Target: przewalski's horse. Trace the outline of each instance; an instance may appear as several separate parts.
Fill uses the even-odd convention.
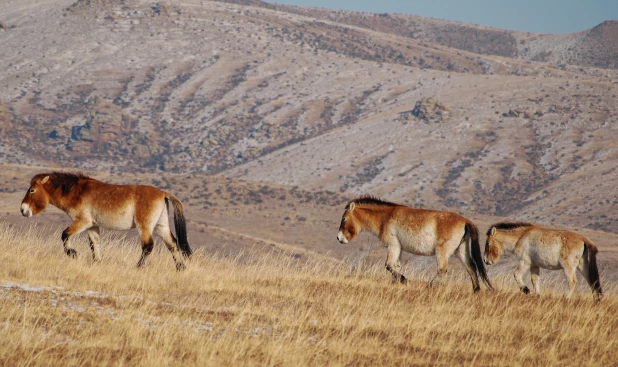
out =
[[[393,281],[406,282],[406,278],[401,273],[400,259],[402,251],[425,256],[436,255],[439,278],[447,272],[448,260],[455,252],[464,265],[471,278],[475,292],[480,290],[478,274],[489,288],[493,289],[483,264],[483,260],[478,238],[478,229],[472,222],[456,213],[413,208],[388,202],[372,197],[362,197],[349,202],[345,208],[337,237],[339,243],[346,243],[354,239],[361,231],[365,229],[378,236],[388,248],[386,268],[393,276]]]
[[[544,228],[528,223],[516,222],[518,223],[500,223],[492,225],[488,230],[484,257],[486,264],[490,265],[496,263],[505,251],[514,252],[519,259],[519,264],[514,273],[514,277],[522,292],[528,294],[530,291],[523,280],[523,276],[530,270],[532,284],[536,294],[540,295],[540,268],[552,270],[563,269],[568,280],[570,288],[566,296],[571,297],[577,282],[576,269],[584,276],[591,288],[595,300],[601,300],[602,292],[596,258],[597,248],[589,239],[574,232]]]
[[[174,195],[150,186],[136,185],[114,185],[105,183],[81,174],[55,172],[35,175],[31,180],[30,186],[21,204],[21,212],[23,216],[30,217],[39,213],[51,204],[65,212],[74,222],[62,232],[62,237],[65,253],[71,257],[76,257],[76,252],[71,243],[72,237],[87,230],[94,261],[100,261],[99,234],[99,227],[121,230],[126,230],[137,227],[141,236],[142,254],[137,266],[143,266],[153,247],[153,230],[161,237],[172,254],[178,270],[183,270],[185,266],[178,250],[187,258],[193,253],[187,241],[186,223],[182,204]],[[168,220],[168,208],[170,201],[173,207],[175,228],[178,239],[174,237],[170,230]]]

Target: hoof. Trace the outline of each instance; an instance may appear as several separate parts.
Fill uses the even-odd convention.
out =
[[[401,274],[400,283],[406,285],[408,284],[408,281],[406,277],[402,275]]]
[[[72,249],[68,249],[65,251],[66,255],[72,258],[76,258],[77,256],[76,250],[71,248]]]
[[[481,290],[481,288],[479,287],[474,287],[473,292],[474,293],[479,293]]]
[[[186,267],[183,263],[177,263],[176,266],[176,270],[179,271],[183,271],[187,268]]]
[[[524,287],[519,289],[525,294],[529,294],[530,292],[529,288],[526,286]]]

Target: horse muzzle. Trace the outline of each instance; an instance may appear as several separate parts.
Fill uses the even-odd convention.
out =
[[[28,218],[33,216],[32,210],[30,209],[29,205],[25,204],[22,204],[20,210],[21,214],[25,217],[29,217]]]
[[[487,265],[492,265],[493,263],[493,261],[489,260],[486,256],[484,259],[484,263]]]
[[[348,242],[347,238],[344,236],[342,231],[339,231],[337,236],[337,240],[341,243],[343,244],[347,244]]]

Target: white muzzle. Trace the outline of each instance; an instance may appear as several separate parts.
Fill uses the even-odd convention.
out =
[[[21,214],[25,217],[32,217],[33,214],[28,204],[22,204],[20,210]]]
[[[343,244],[347,244],[348,242],[348,241],[345,237],[342,231],[339,231],[337,236],[337,240],[341,243]]]

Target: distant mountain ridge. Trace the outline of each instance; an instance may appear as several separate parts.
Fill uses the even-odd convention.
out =
[[[507,30],[439,19],[410,15],[385,13],[377,14],[351,11],[273,4],[257,0],[217,0],[226,2],[257,6],[317,18],[411,38],[421,41],[434,43],[479,54],[501,56],[526,60],[544,61],[556,64],[568,64],[606,68],[618,68],[618,20],[608,20],[586,31],[562,35],[542,34]]]

